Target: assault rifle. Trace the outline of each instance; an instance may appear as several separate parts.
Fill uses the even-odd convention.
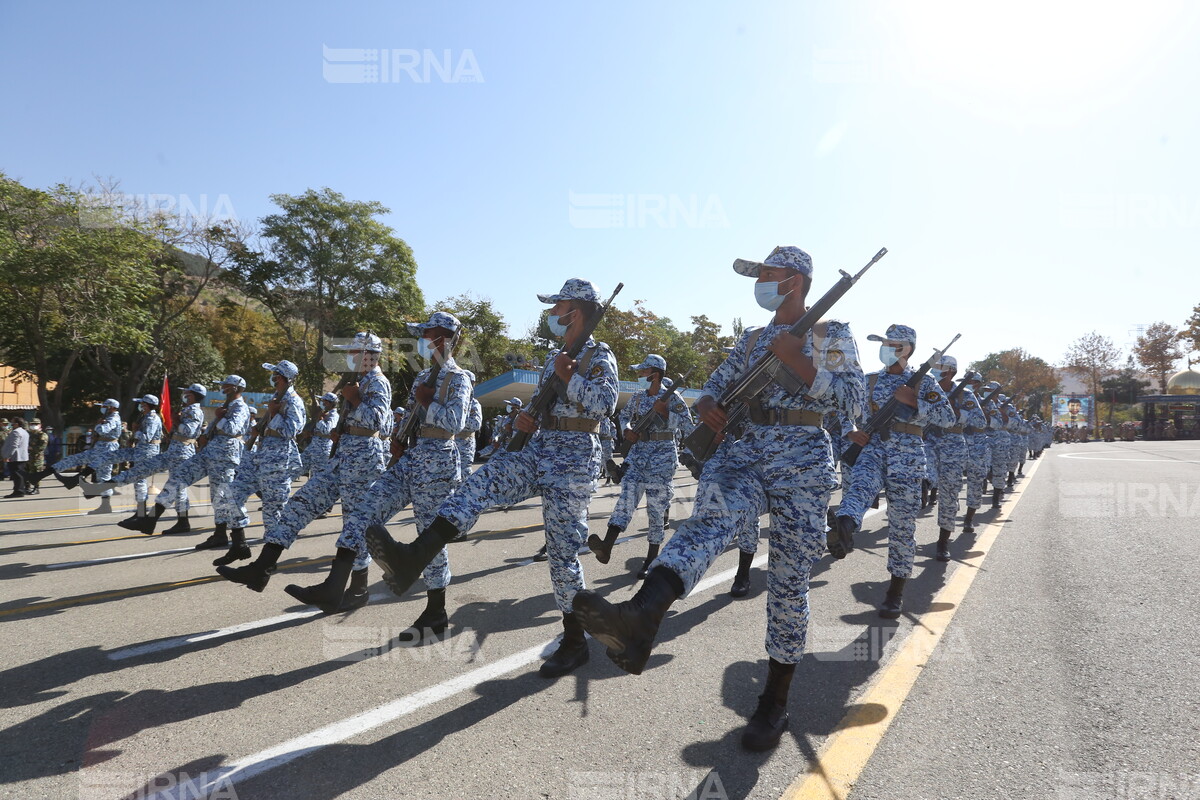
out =
[[[630,430],[639,436],[649,432],[656,419],[662,419],[654,409],[653,404],[649,410],[630,425]],[[683,375],[678,375],[675,381],[664,396],[655,401],[656,404],[659,400],[669,403],[690,375],[694,368]],[[625,438],[622,431],[622,437],[618,449],[619,454],[626,457],[634,443]]]

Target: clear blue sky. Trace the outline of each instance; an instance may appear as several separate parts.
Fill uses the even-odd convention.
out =
[[[1199,241],[1200,5],[1182,0],[1143,4],[902,2],[797,3],[781,2],[438,3],[0,3],[1,170],[33,186],[111,176],[129,193],[171,195],[253,220],[272,210],[268,194],[328,186],[354,199],[377,199],[392,210],[387,221],[415,249],[421,285],[430,301],[467,290],[493,298],[518,336],[540,311],[532,292],[557,289],[566,276],[588,277],[605,292],[624,280],[623,306],[638,298],[686,328],[692,314],[762,323],[749,282],[729,268],[734,257],[762,258],[777,244],[799,244],[815,257],[815,292],[886,245],[891,253],[838,309],[860,338],[896,320],[917,328],[920,355],[960,330],[959,361],[1017,345],[1054,362],[1077,335],[1095,329],[1125,346],[1135,325],[1162,319],[1179,326],[1200,298],[1196,250]],[[327,53],[325,49],[388,49],[374,82],[361,82],[379,54]],[[422,53],[452,51],[446,78]]]

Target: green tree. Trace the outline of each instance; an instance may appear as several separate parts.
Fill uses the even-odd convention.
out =
[[[1002,386],[1005,393],[1020,400],[1026,406],[1047,414],[1050,397],[1059,390],[1061,383],[1053,367],[1044,360],[1032,355],[1019,347],[990,354],[984,358],[969,365],[969,369],[980,373],[985,381],[996,381]]]
[[[424,311],[424,301],[416,280],[416,263],[409,245],[376,217],[389,212],[381,203],[350,200],[326,187],[296,196],[277,193],[270,198],[281,210],[260,220],[261,231],[255,244],[234,238],[228,242],[239,287],[245,294],[262,303],[285,336],[301,372],[299,383],[313,393],[319,393],[328,372],[326,357],[328,338],[352,336],[357,330],[371,330],[383,337],[407,338],[404,322],[413,320]]]
[[[6,310],[0,318],[0,339],[4,344],[4,360],[19,373],[36,381],[41,414],[47,424],[62,428],[65,395],[71,384],[73,370],[88,349],[137,350],[150,346],[146,330],[151,318],[145,306],[154,281],[153,258],[160,250],[159,243],[138,229],[124,224],[95,224],[89,194],[61,184],[45,192],[28,188],[0,173],[0,303]]]
[[[1121,353],[1119,348],[1108,338],[1094,331],[1081,337],[1072,344],[1064,358],[1064,368],[1080,377],[1088,383],[1091,394],[1095,397],[1099,396],[1101,380],[1117,371],[1117,366]]]
[[[1123,404],[1135,404],[1139,396],[1144,395],[1146,390],[1151,386],[1151,382],[1138,378],[1133,354],[1128,356],[1126,365],[1116,374],[1101,381],[1102,399],[1110,403]]]
[[[1180,340],[1187,337],[1168,323],[1159,321],[1148,326],[1144,334],[1138,337],[1134,350],[1138,363],[1159,382],[1160,393],[1166,394],[1168,377],[1175,371],[1175,365],[1184,355],[1180,346]]]
[[[460,365],[475,372],[479,382],[508,371],[510,367],[504,356],[513,351],[513,341],[507,337],[508,325],[490,299],[465,293],[436,302],[426,314],[439,310],[450,311],[464,324],[465,333],[458,346],[458,361]]]

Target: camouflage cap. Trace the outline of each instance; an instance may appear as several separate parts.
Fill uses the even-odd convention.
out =
[[[649,354],[644,358],[643,362],[639,364],[631,365],[631,368],[635,370],[650,369],[657,369],[665,372],[667,365],[665,360],[662,356],[655,354]]]
[[[421,323],[407,323],[407,328],[410,335],[420,337],[428,328],[444,328],[456,333],[461,329],[462,325],[461,321],[451,313],[444,311],[437,311],[432,314],[427,322]]]
[[[981,388],[985,391],[990,392],[996,391],[1001,388],[1001,385],[995,381],[991,381],[987,383]]]
[[[595,286],[589,281],[577,278],[567,279],[560,291],[555,294],[537,294],[539,301],[545,304],[553,304],[562,300],[582,300],[600,304],[604,302]]]
[[[762,267],[777,267],[795,270],[808,277],[812,277],[813,271],[812,259],[807,253],[798,247],[792,246],[778,246],[761,262],[743,259],[736,259],[733,264],[734,271],[741,275],[758,278]]]
[[[137,398],[137,402],[145,403],[156,407],[160,405],[159,399],[156,395],[148,394],[140,398]]]
[[[337,397],[331,392],[327,392],[316,399],[323,401],[333,404],[337,404]]]
[[[116,410],[120,409],[120,405],[118,401],[110,398],[103,401],[99,403],[93,404],[97,407],[103,407],[110,408]]]
[[[910,326],[897,324],[891,324],[884,335],[871,334],[866,337],[870,341],[882,342],[886,341],[897,342],[906,342],[910,344],[915,348],[916,342],[916,334],[914,329]]]
[[[331,349],[347,351],[351,351],[382,352],[382,340],[377,336],[369,332],[358,332],[348,344],[338,344],[330,345]]]
[[[282,360],[276,364],[263,363],[262,368],[271,372],[279,374],[286,380],[290,382],[295,380],[299,371],[297,365],[290,361],[286,360]]]
[[[207,395],[207,389],[202,384],[194,383],[181,389],[182,392],[190,392],[195,394],[202,398]]]
[[[936,366],[944,370],[951,369],[957,371],[957,362],[954,356],[942,355],[938,361]]]
[[[505,401],[506,403],[515,407],[519,408],[523,407],[523,401],[517,397],[513,397]]]
[[[30,420],[30,424],[33,425],[41,425],[41,421],[40,418],[35,417]]]
[[[225,377],[218,385],[221,386],[234,386],[238,388],[246,388],[246,382],[241,376],[230,374]]]

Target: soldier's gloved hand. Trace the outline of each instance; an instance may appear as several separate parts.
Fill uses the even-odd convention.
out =
[[[664,400],[657,400],[653,405],[653,409],[658,415],[664,419],[667,419],[669,411],[667,402]]]
[[[715,431],[721,431],[727,423],[727,414],[711,396],[706,395],[697,402],[696,407],[697,414],[701,421]]]
[[[629,428],[624,429],[624,439],[632,443],[636,443],[639,439],[639,435]]]
[[[522,411],[517,416],[515,420],[514,425],[518,430],[524,433],[531,434],[535,433],[539,427],[536,419],[526,412]]]
[[[870,439],[870,435],[863,431],[856,430],[847,434],[847,439],[861,447],[865,447],[868,443]]]
[[[555,358],[554,367],[555,373],[563,383],[568,383],[577,370],[579,363],[564,352],[560,352]]]
[[[894,395],[899,402],[916,410],[918,405],[916,391],[912,388],[906,385],[901,385],[896,390]]]
[[[428,408],[434,399],[435,392],[433,388],[420,383],[414,389],[414,397],[423,407]]]

